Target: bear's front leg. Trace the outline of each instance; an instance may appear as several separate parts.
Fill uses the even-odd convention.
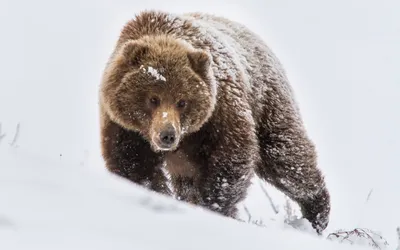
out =
[[[205,156],[204,160],[205,162],[201,171],[200,179],[198,183],[203,205],[211,210],[233,218],[237,218],[237,209],[236,205],[244,199],[247,193],[247,190],[250,184],[250,180],[253,175],[253,167],[258,154],[257,147],[256,136],[254,135],[251,122],[246,118],[239,115],[239,119],[228,123],[224,123],[225,119],[217,121],[211,123],[209,135],[202,145],[202,151]]]
[[[112,172],[120,176],[128,179],[138,184],[157,192],[169,195],[172,194],[168,187],[166,178],[162,171],[163,155],[153,152],[148,142],[144,140],[142,136],[136,132],[127,130],[108,119],[103,125],[101,130],[102,136],[102,153],[106,163],[107,168]]]
[[[190,203],[196,205],[200,203],[201,197],[197,186],[195,182],[197,178],[193,177],[177,176],[173,176],[172,175],[171,180],[176,197],[178,200]]]

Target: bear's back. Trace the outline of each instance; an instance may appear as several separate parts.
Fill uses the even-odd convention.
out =
[[[262,38],[245,26],[237,22],[218,16],[202,13],[188,13],[186,15],[192,18],[210,33],[217,31],[225,46],[230,47],[229,52],[237,58],[237,62],[244,71],[249,89],[248,93],[250,98],[248,99],[255,114],[261,113],[263,108],[256,104],[265,103],[265,99],[271,99],[278,95],[285,95],[290,100],[294,99],[293,92],[281,63]],[[295,102],[291,103],[297,108]]]

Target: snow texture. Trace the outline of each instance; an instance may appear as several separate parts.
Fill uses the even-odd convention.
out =
[[[188,250],[219,249],[242,250],[246,249],[259,250],[270,249],[291,250],[301,245],[310,250],[330,249],[335,250],[363,249],[355,247],[349,247],[313,236],[299,233],[289,229],[283,230],[276,226],[260,227],[226,218],[202,209],[188,205],[147,190],[105,172],[98,172],[85,167],[66,164],[62,161],[53,161],[33,155],[21,149],[2,147],[0,162],[0,229],[1,249],[13,250],[30,249],[52,250],[75,249],[95,249],[100,250],[105,249]]]

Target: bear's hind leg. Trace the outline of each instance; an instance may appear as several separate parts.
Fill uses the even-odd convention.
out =
[[[301,208],[304,217],[309,221],[319,234],[327,227],[329,221],[330,205],[330,196],[326,187],[323,176],[317,166],[317,161],[314,146],[310,140],[304,134],[304,130],[294,126],[289,129],[280,129],[273,132],[265,130],[260,132],[259,139],[261,162],[256,169],[257,175],[273,185],[299,204]]]

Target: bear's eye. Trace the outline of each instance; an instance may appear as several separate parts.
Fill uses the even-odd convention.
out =
[[[177,107],[181,109],[185,107],[186,105],[186,101],[185,100],[181,100],[177,103]]]
[[[155,97],[151,97],[150,100],[150,104],[155,107],[158,107],[160,105],[160,101],[159,98]]]

